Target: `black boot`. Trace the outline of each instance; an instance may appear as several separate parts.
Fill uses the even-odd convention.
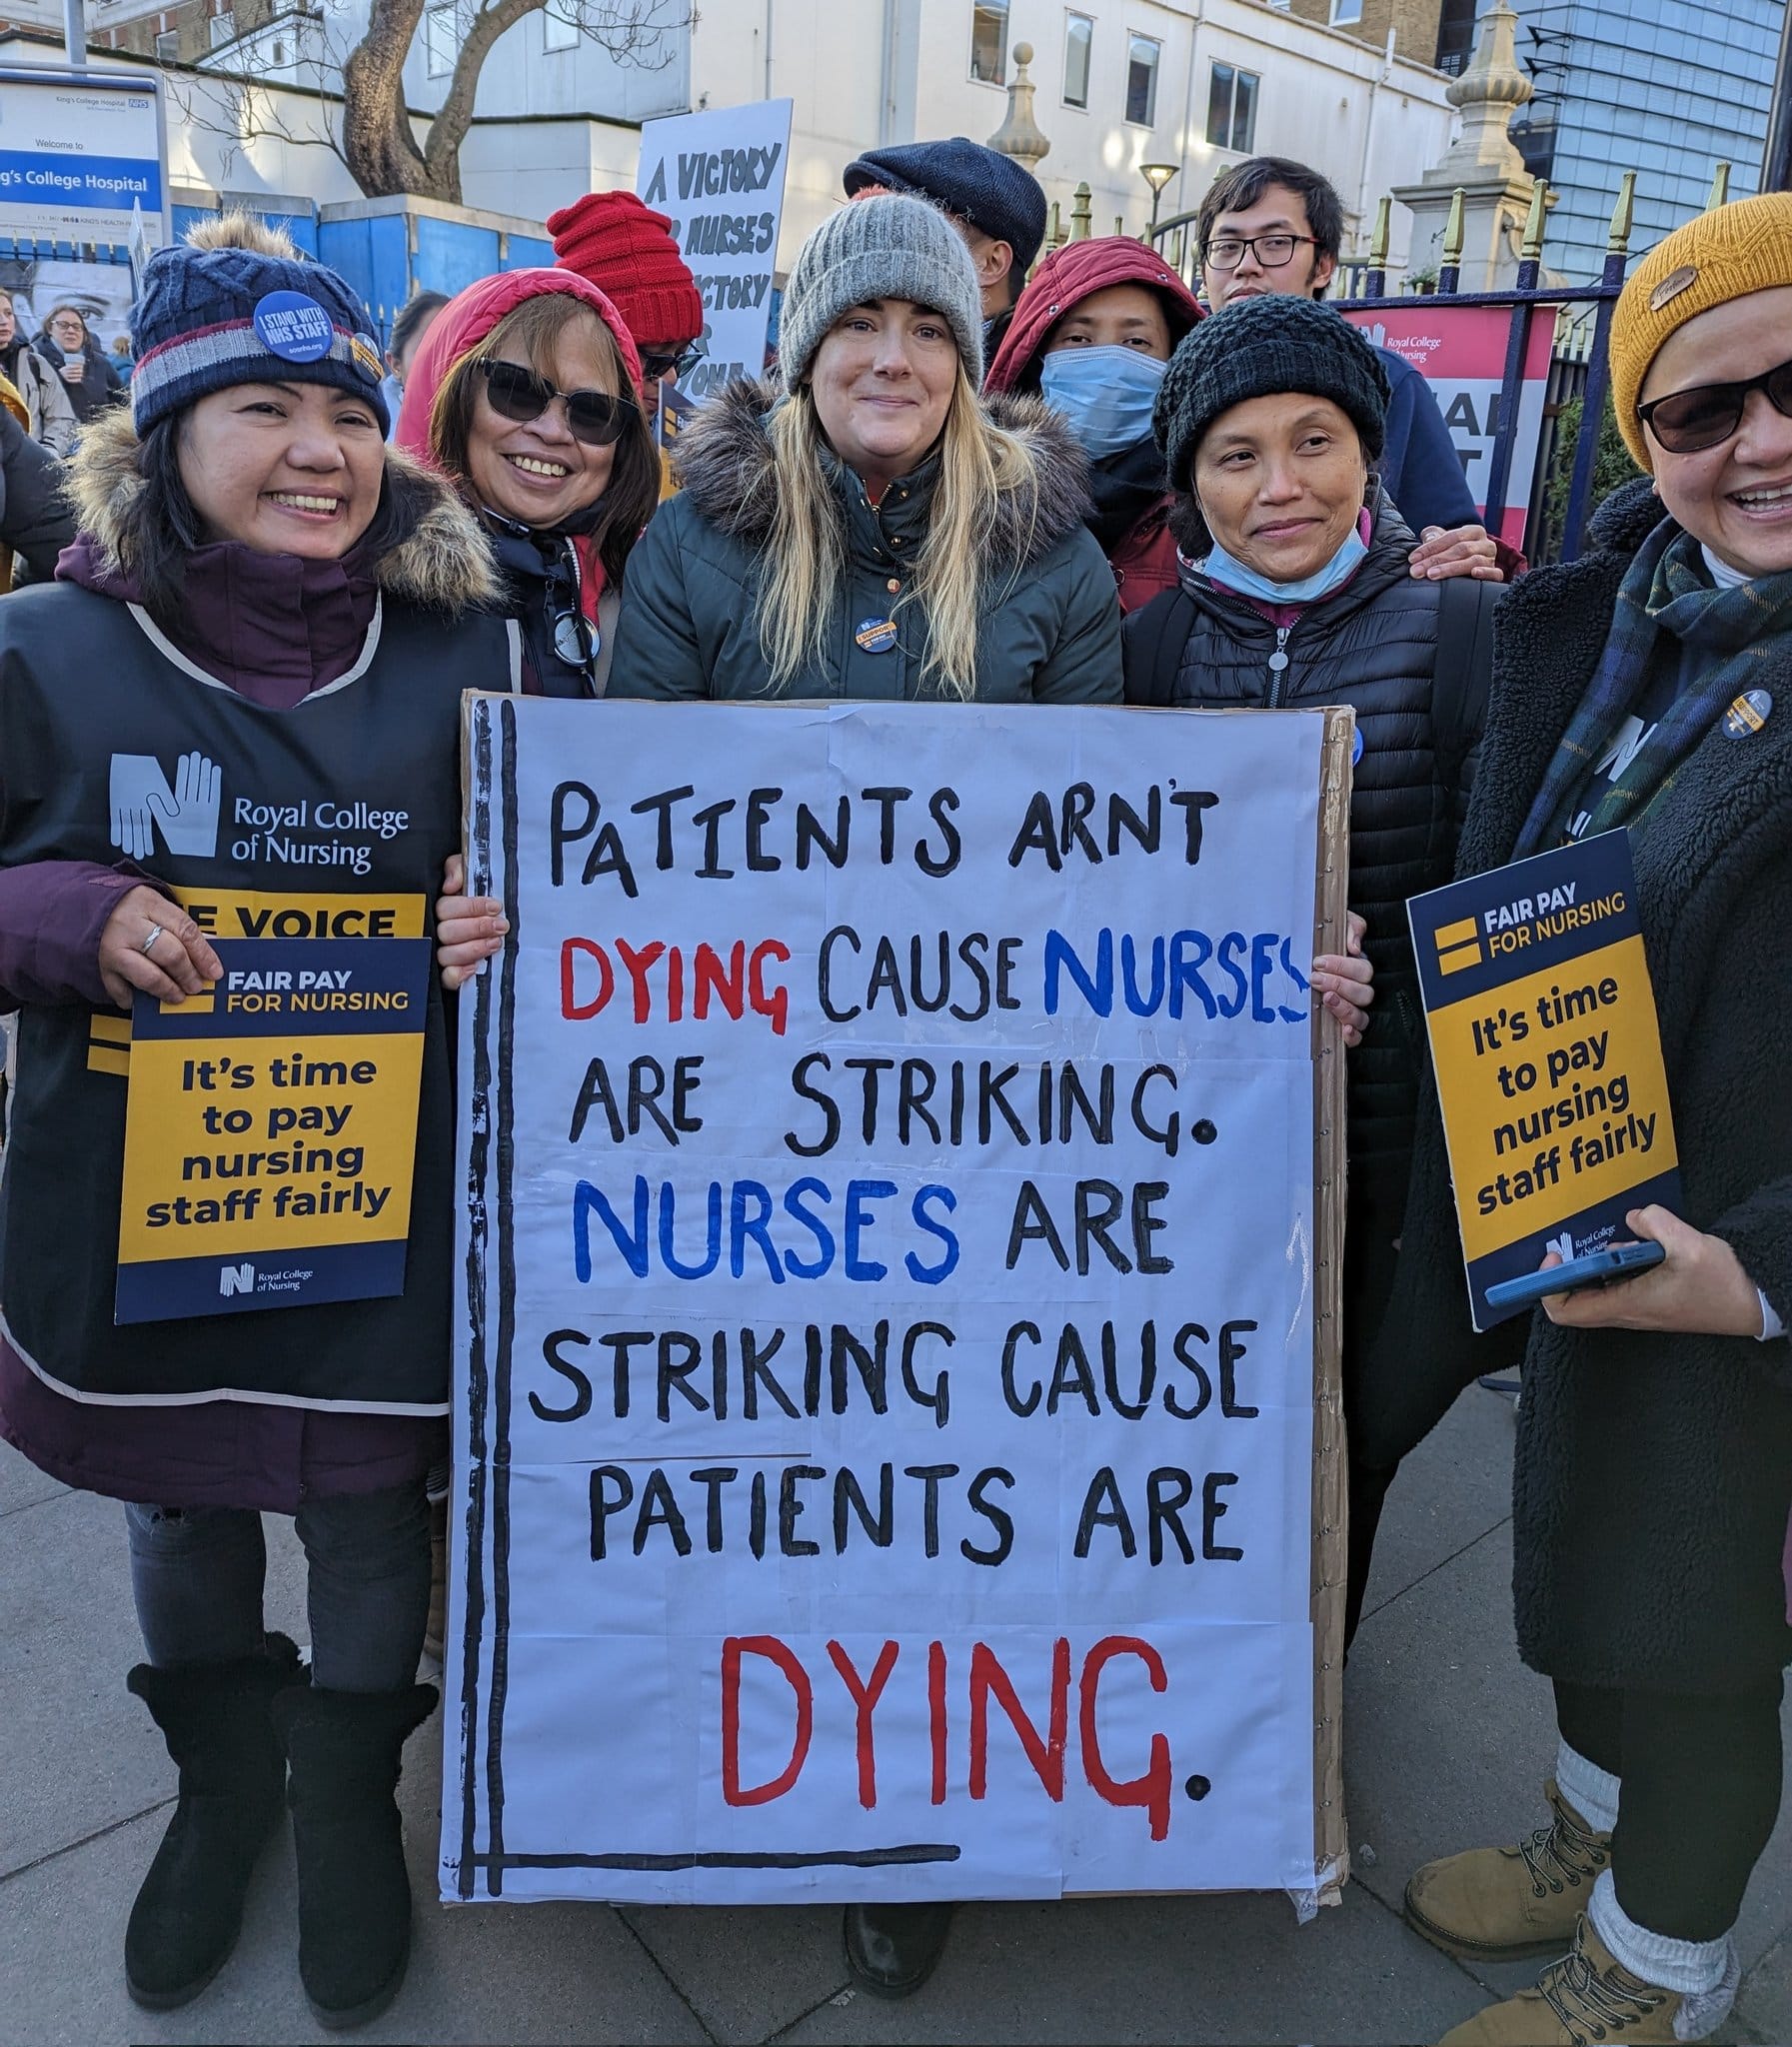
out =
[[[173,2009],[195,1998],[221,1969],[239,1938],[243,1906],[254,1862],[279,1818],[286,1761],[269,1716],[274,1694],[303,1682],[296,1647],[285,1635],[269,1634],[264,1655],[238,1661],[167,1668],[139,1665],[128,1674],[128,1689],[146,1703],[180,1772],[177,1807],[131,1910],[125,1941],[126,1984],[132,2000],[149,2009]]]
[[[301,1978],[316,2017],[327,2027],[348,2029],[384,2012],[403,1981],[411,1940],[411,1898],[396,1799],[402,1745],[438,1703],[434,1686],[414,1685],[393,1692],[361,1694],[315,1688],[285,1692],[274,1703],[273,1720],[286,1752],[298,1864]]]
[[[844,1930],[847,1961],[855,1978],[873,1993],[892,1998],[905,1997],[918,1989],[932,1973],[942,1954],[954,1909],[951,1903],[851,1905],[846,1908]]]

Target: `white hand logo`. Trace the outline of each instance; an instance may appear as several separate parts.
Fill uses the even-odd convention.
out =
[[[221,803],[221,770],[197,751],[179,757],[174,788],[170,787],[161,766],[153,756],[113,755],[111,760],[109,793],[112,843],[129,858],[141,860],[151,857],[157,826],[168,853],[209,858],[215,856]]]

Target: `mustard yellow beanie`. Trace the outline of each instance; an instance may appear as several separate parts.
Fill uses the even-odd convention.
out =
[[[1792,284],[1792,193],[1778,192],[1733,203],[1700,215],[1665,238],[1644,257],[1616,303],[1608,343],[1615,420],[1634,459],[1652,473],[1652,450],[1635,409],[1651,363],[1671,335],[1690,320],[1718,306],[1761,291]]]

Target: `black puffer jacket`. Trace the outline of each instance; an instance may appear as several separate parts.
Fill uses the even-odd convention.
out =
[[[1437,670],[1441,585],[1414,581],[1407,570],[1414,538],[1384,496],[1375,506],[1369,554],[1351,581],[1331,597],[1306,607],[1283,641],[1289,665],[1277,676],[1267,666],[1283,636],[1257,606],[1186,575],[1183,591],[1162,595],[1126,621],[1123,637],[1126,700],[1133,703],[1162,702],[1151,686],[1170,606],[1192,619],[1168,701],[1200,707],[1303,708],[1347,704],[1354,708],[1362,744],[1355,768],[1350,827],[1350,906],[1366,919],[1377,990],[1372,1024],[1350,1060],[1350,1157],[1359,1174],[1390,1182],[1397,1205],[1409,1158],[1423,1032],[1404,907],[1409,897],[1450,880],[1485,704],[1485,666],[1465,665],[1481,678],[1433,718],[1433,677]],[[1464,585],[1465,619],[1484,644],[1494,587]]]
[[[1527,1664],[1581,1684],[1695,1693],[1735,1691],[1770,1680],[1792,1653],[1780,1559],[1792,1497],[1792,1342],[1738,1337],[1559,1328],[1539,1313],[1473,1337],[1435,1089],[1427,1081],[1395,1291],[1359,1391],[1364,1451],[1375,1466],[1391,1466],[1426,1433],[1472,1376],[1525,1354],[1514,1476],[1514,1580],[1518,1646]],[[1785,935],[1792,922],[1792,654],[1783,641],[1755,674],[1774,701],[1765,726],[1737,741],[1716,724],[1676,772],[1634,844],[1638,911],[1655,991],[1688,1222],[1726,1240],[1788,1327],[1792,1309],[1792,1012],[1786,1002]],[[1484,872],[1508,861],[1543,775],[1602,654],[1623,573],[1663,511],[1642,480],[1602,507],[1587,557],[1525,577],[1499,609],[1495,685],[1477,785],[1460,846],[1463,872]]]

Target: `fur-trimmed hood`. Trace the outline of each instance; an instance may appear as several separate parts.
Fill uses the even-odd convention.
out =
[[[742,380],[729,384],[707,401],[679,439],[677,464],[682,485],[708,524],[755,549],[771,536],[776,509],[772,447],[765,428],[766,417],[781,397],[780,387],[767,381]],[[1005,492],[996,496],[987,548],[990,561],[1024,567],[1041,558],[1083,522],[1090,509],[1085,455],[1065,422],[1035,397],[1007,396],[983,403],[990,421],[1020,441],[1039,487],[1035,511],[1019,493]]]
[[[386,483],[398,507],[403,538],[380,559],[376,573],[381,590],[390,598],[450,616],[497,605],[502,587],[486,536],[477,520],[444,481],[417,461],[390,448],[386,452]],[[138,464],[138,439],[128,411],[114,408],[90,423],[68,467],[65,489],[75,511],[78,529],[104,565],[134,583],[142,557],[146,486]]]

